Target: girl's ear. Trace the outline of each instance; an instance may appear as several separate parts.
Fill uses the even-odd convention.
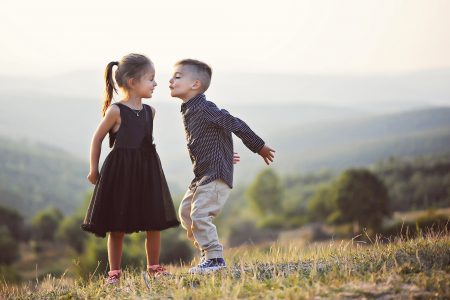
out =
[[[131,78],[127,79],[127,84],[128,88],[133,88],[135,83],[135,79],[134,78]]]

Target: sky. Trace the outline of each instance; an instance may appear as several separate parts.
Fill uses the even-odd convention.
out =
[[[225,1],[198,0],[184,1],[84,1],[63,1],[43,0],[39,1],[3,0],[0,15],[0,34],[1,38],[0,57],[0,75],[45,77],[82,70],[103,70],[108,62],[118,60],[125,54],[133,52],[146,54],[153,60],[157,69],[169,73],[175,61],[187,57],[203,60],[222,72],[256,72],[314,74],[351,74],[396,73],[446,68],[450,68],[450,1],[446,0],[335,0],[331,0]]]

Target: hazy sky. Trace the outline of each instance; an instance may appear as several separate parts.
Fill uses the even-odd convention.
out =
[[[39,1],[3,0],[0,13],[0,32],[1,36],[0,75],[51,75],[85,69],[103,69],[107,62],[120,59],[125,53],[136,52],[146,54],[155,62],[157,70],[170,71],[174,61],[188,57],[201,59],[211,64],[215,70],[224,71],[318,73],[386,73],[450,67],[450,1],[446,0],[372,0],[343,0],[329,1],[317,0],[239,1],[235,0],[221,1],[202,0],[178,1],[57,1],[43,0]]]

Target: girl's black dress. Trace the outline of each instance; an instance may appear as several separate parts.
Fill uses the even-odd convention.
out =
[[[107,232],[123,232],[128,233],[155,230],[159,231],[179,225],[173,203],[158,155],[152,138],[153,122],[151,108],[144,104],[143,109],[140,113],[121,103],[114,103],[120,108],[121,124],[119,130],[115,133],[110,132],[109,136],[112,149],[104,161],[88,210],[81,228],[100,237],[105,237]]]

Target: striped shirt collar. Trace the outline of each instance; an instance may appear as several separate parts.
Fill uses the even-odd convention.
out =
[[[206,96],[202,93],[197,95],[185,102],[181,105],[181,112],[184,113],[187,109],[192,108],[198,105],[204,101],[206,100]]]

